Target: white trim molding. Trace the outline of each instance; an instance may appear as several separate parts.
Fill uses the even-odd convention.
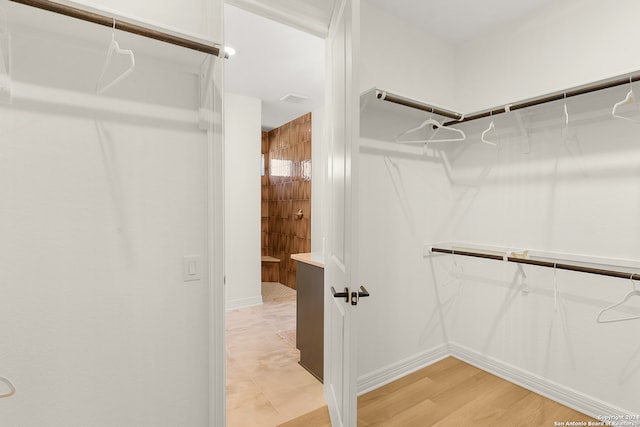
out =
[[[446,343],[439,346],[380,369],[365,375],[358,378],[358,396],[376,389],[403,377],[437,362],[449,356],[449,351]]]
[[[478,352],[462,345],[450,342],[449,347],[451,356],[529,390],[594,418],[605,416],[637,415],[627,411],[545,378]]]
[[[255,296],[253,297],[236,299],[227,301],[226,304],[226,311],[254,306],[263,304],[262,296]]]

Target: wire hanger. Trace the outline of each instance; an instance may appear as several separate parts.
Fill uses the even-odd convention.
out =
[[[427,144],[431,142],[449,142],[464,141],[466,138],[466,134],[462,130],[450,127],[447,127],[430,116],[428,119],[421,123],[418,127],[405,131],[396,138],[396,143],[411,144]],[[435,131],[431,138],[418,140],[401,140],[402,137],[425,128],[430,124]],[[442,129],[458,135],[451,138],[446,138],[436,139],[432,138]],[[433,107],[430,113],[433,114]]]
[[[633,89],[632,82],[632,78],[630,75],[629,79],[629,83],[630,89],[625,98],[625,99],[614,104],[612,111],[612,116],[615,118],[627,120],[636,123],[640,123],[640,120],[638,120],[623,116],[617,113],[617,109],[622,106],[626,104],[636,103],[635,95]]]
[[[483,143],[495,146],[497,146],[498,145],[494,142],[490,141],[486,139],[486,134],[492,131],[496,132],[495,131],[495,127],[492,115],[492,110],[490,113],[491,121],[488,128],[482,132],[481,139]]]
[[[1,394],[0,395],[0,399],[3,398],[11,397],[12,396],[16,393],[16,389],[12,382],[7,378],[3,377],[0,377],[0,382],[4,382],[9,388],[10,389],[9,393]]]
[[[116,21],[114,17],[113,19],[112,38],[103,67],[96,86],[96,94],[100,95],[117,84],[135,70],[135,58],[133,52],[128,49],[121,49],[118,43],[115,39]],[[118,76],[110,82],[101,87],[102,82],[108,67],[111,62],[112,57],[114,53],[127,56],[130,58],[130,66]]]
[[[633,288],[621,301],[610,306],[602,310],[598,315],[596,319],[597,323],[610,323],[623,321],[640,319],[640,316],[634,316],[618,318],[603,320],[602,315],[607,312],[626,303],[631,297],[636,296],[640,296],[640,290],[637,290],[635,282],[633,279],[634,274],[630,274],[630,278]]]

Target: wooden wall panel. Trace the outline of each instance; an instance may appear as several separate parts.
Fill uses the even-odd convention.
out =
[[[311,246],[311,112],[267,133],[267,143],[263,133],[263,154],[267,144],[268,148],[265,158],[269,164],[267,178],[263,177],[262,205],[263,237],[262,254],[280,258],[280,282],[296,290],[296,262],[290,258],[290,254],[310,252]],[[296,214],[300,209],[304,215],[299,219]]]
[[[269,137],[268,132],[262,132],[261,152],[264,157],[264,174],[261,178],[261,255],[264,256],[268,255],[268,246],[269,214],[269,172],[268,168],[269,162]],[[267,280],[263,277],[262,281],[273,281],[271,280]]]

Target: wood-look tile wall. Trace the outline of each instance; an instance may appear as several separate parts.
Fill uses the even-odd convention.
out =
[[[269,216],[269,160],[269,137],[268,132],[262,132],[262,146],[261,150],[263,157],[263,161],[264,173],[261,178],[261,193],[262,197],[261,210],[261,256],[269,256],[268,242],[269,236],[268,232]],[[269,260],[262,262],[261,273],[262,282],[280,282],[280,263]]]
[[[264,173],[261,177],[261,255],[264,256],[268,255],[268,229],[269,207],[269,136],[268,132],[262,132],[261,152],[263,157]],[[271,281],[269,280],[265,280],[263,277],[263,281]]]
[[[262,195],[263,199],[262,206],[262,253],[280,259],[280,282],[296,290],[296,261],[290,259],[292,253],[305,253],[311,251],[311,112],[267,133],[268,135],[268,152],[264,159],[269,166],[266,173],[268,180],[263,179]],[[296,213],[301,209],[303,214],[302,218],[298,220]],[[263,153],[265,145],[263,134]]]

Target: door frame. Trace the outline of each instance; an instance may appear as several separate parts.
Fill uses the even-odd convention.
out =
[[[345,147],[344,152],[345,184],[344,225],[344,259],[340,260],[328,252],[323,255],[330,258],[325,260],[325,314],[324,345],[325,399],[328,405],[332,424],[338,426],[355,427],[357,423],[357,307],[333,298],[331,291],[332,285],[339,293],[347,286],[350,292],[358,292],[359,274],[356,261],[358,204],[357,195],[359,140],[359,87],[358,72],[360,40],[360,0],[337,0],[327,38],[325,100],[325,131],[323,143],[328,144],[327,157],[322,160],[331,168],[325,175],[323,198],[323,217],[328,219],[328,225],[323,234],[328,248],[332,247],[333,226],[332,205],[333,197],[331,157],[334,149],[334,122],[331,114],[337,108],[333,101],[333,82],[336,77],[345,79],[344,105],[338,108],[344,110],[344,125]],[[344,19],[344,75],[334,75],[333,55],[331,42],[334,38]],[[336,339],[340,340],[342,355],[342,380],[340,384],[331,385],[331,379],[333,368],[331,360],[332,344]],[[344,283],[333,283],[333,268],[343,271]],[[332,324],[332,311],[342,312],[344,321],[338,325]],[[341,402],[336,399],[335,386],[340,386],[339,398]],[[336,272],[336,277],[342,274]]]
[[[224,178],[225,174],[224,145],[223,73],[224,61],[220,58],[212,58],[213,64],[212,82],[210,86],[209,109],[210,118],[207,136],[208,156],[207,160],[208,196],[208,234],[207,238],[208,258],[209,314],[209,427],[226,426],[226,370],[225,297],[224,244],[225,240],[224,211]]]
[[[209,335],[210,361],[210,427],[221,427],[226,425],[226,356],[224,268],[224,158],[223,61],[217,61],[214,68],[211,100],[213,119],[208,132],[208,210],[209,225],[208,230],[210,331]],[[352,172],[356,171],[359,133],[359,81],[356,67],[359,63],[360,11],[360,0],[334,0],[335,3],[328,34],[325,40],[329,39],[334,27],[346,5],[350,4],[352,8],[353,22],[349,36],[351,49],[346,59],[352,78],[347,104],[352,114],[348,122],[352,139],[351,155],[349,167]],[[351,407],[357,410],[357,373],[355,368],[356,346],[354,342],[356,334],[352,333],[349,338],[352,344],[349,358],[353,367],[349,381]],[[327,144],[331,122],[326,97],[323,121],[323,144]],[[329,197],[327,173],[325,173],[322,192],[323,218],[327,219]],[[356,283],[359,275],[351,256],[348,261],[352,265],[350,269],[349,282]],[[330,78],[331,62],[327,45],[326,67],[329,84],[325,83],[325,91],[330,90]],[[357,216],[357,202],[353,202],[351,207],[350,224]],[[350,226],[350,240],[357,243],[357,227]],[[356,426],[356,411],[352,411],[351,419],[345,427]],[[323,241],[327,241],[330,234],[329,227],[325,227],[322,234]],[[328,333],[325,326],[325,370]],[[327,318],[328,298],[332,298],[325,296],[325,322]],[[353,307],[345,305],[345,309],[354,312]],[[324,156],[329,154],[326,150],[322,150]],[[357,179],[356,174],[352,174],[352,180]],[[328,288],[325,279],[325,295]],[[328,157],[322,159],[325,165]],[[313,34],[309,29],[300,28]],[[325,396],[328,389],[325,383]],[[351,321],[350,328],[354,326]]]

